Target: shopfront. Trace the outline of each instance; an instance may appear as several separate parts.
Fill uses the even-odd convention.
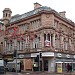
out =
[[[61,64],[61,69],[60,67],[61,71],[62,72],[66,72],[67,70],[66,65],[67,67],[68,62],[71,66],[72,64],[72,72],[75,68],[75,55],[65,54],[59,53],[55,53],[56,60],[55,58],[56,66],[56,70],[55,71],[59,72],[58,69],[58,65]]]
[[[20,54],[18,55],[18,58],[22,62],[22,70],[30,70],[33,71],[33,66],[35,62],[37,66],[39,71],[39,64],[40,64],[40,71],[56,72],[55,71],[61,73],[66,71],[66,66],[69,62],[72,66],[73,67],[73,71],[75,69],[75,55],[65,54],[64,53],[54,53],[54,52],[41,52],[42,57],[39,59],[36,60],[37,56],[40,54],[40,52],[37,53],[31,53],[31,54]],[[38,61],[38,60],[40,60]],[[40,62],[39,62],[40,61]]]
[[[54,70],[54,52],[41,52],[42,57],[39,59],[37,59],[37,61],[35,61],[35,57],[36,59],[37,57],[40,53],[32,53],[31,56],[33,59],[33,63],[38,62],[38,68],[39,68],[39,64],[40,64],[40,71],[44,71],[53,72]],[[40,61],[38,61],[38,60],[39,60]],[[38,70],[39,70],[39,69],[38,69]]]
[[[21,64],[21,70],[26,71],[32,71],[32,63],[31,54],[29,53],[27,54],[18,54],[17,59],[20,60]]]

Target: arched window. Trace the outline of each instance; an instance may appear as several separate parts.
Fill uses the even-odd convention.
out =
[[[5,13],[3,13],[3,17],[5,17]]]
[[[59,48],[59,42],[58,37],[59,36],[55,35],[55,47],[58,48]]]
[[[44,42],[46,39],[46,34],[44,34]]]
[[[35,38],[37,38],[37,35],[35,33]]]
[[[65,37],[64,40],[64,50],[67,50],[68,48],[68,40],[67,42]]]
[[[47,40],[50,41],[50,34],[48,32],[47,36]]]
[[[7,14],[6,12],[6,16],[7,18]]]
[[[10,13],[9,16],[10,18]]]
[[[51,46],[53,46],[53,34],[51,34]]]

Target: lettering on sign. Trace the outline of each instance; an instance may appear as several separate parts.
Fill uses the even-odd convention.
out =
[[[75,59],[75,54],[74,57]]]
[[[65,56],[68,58],[70,58],[70,55],[68,54]]]
[[[62,57],[62,54],[60,53],[57,54],[58,57]]]
[[[22,54],[18,56],[20,57],[18,58],[24,58],[24,55]]]

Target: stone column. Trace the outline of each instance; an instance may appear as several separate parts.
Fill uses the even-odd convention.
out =
[[[42,71],[44,71],[44,61],[42,57]]]
[[[22,42],[20,40],[20,51],[22,48]]]
[[[69,47],[70,49],[68,50],[71,50],[71,39],[69,39]]]
[[[4,45],[6,48],[6,41],[4,41]]]
[[[50,48],[52,46],[51,43],[52,38],[51,37],[51,32],[50,35]]]
[[[49,59],[48,62],[48,72],[55,72],[55,65],[54,67],[55,63],[53,58],[51,59]]]
[[[64,41],[63,43],[64,38],[62,34],[60,37],[60,47],[63,51],[63,49]]]
[[[40,35],[40,39],[42,47],[44,47],[44,34],[42,32]]]

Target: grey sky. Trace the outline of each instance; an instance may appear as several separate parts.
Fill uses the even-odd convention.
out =
[[[0,18],[2,18],[2,14],[3,16],[2,12],[4,9],[5,8],[10,8],[12,11],[12,15],[21,14],[25,13],[34,9],[33,3],[37,2],[41,4],[42,6],[46,6],[51,7],[51,8],[56,10],[57,12],[66,11],[66,17],[70,19],[75,22],[75,16],[74,18],[75,10],[75,0],[0,0]]]

